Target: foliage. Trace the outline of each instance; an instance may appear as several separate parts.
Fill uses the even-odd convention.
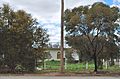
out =
[[[38,28],[38,24],[35,18],[34,20],[31,15],[27,13],[23,10],[19,10],[15,11],[11,9],[9,5],[3,4],[3,5],[0,9],[0,59],[1,63],[0,66],[4,66],[7,65],[11,70],[11,72],[15,72],[15,69],[17,65],[20,65],[25,68],[25,71],[29,72],[34,71],[35,67],[35,54],[33,50],[33,45],[36,39],[38,39],[34,35],[36,29],[40,29]],[[47,33],[43,31],[42,30],[39,34],[43,35],[38,37],[42,38],[46,36],[41,34],[43,33]],[[44,41],[46,39],[40,39],[42,40],[38,40],[38,42]],[[49,36],[45,37],[48,38],[48,37]],[[41,27],[39,28],[42,29]]]
[[[73,63],[74,62],[74,58],[72,57],[72,53],[73,53],[71,49],[70,50],[66,50],[65,55],[66,58],[68,63]]]
[[[100,54],[106,54],[109,56],[110,53],[109,52],[105,52],[103,53],[103,51],[107,46],[104,45],[108,44],[110,40],[111,42],[111,37],[113,41],[114,40],[113,44],[116,50],[116,45],[115,43],[117,37],[119,37],[115,35],[115,33],[118,29],[119,25],[116,21],[120,18],[119,16],[119,14],[120,16],[118,7],[110,7],[107,5],[100,2],[95,2],[91,7],[89,6],[82,6],[72,9],[73,10],[67,9],[65,12],[64,20],[65,24],[65,30],[67,31],[66,38],[67,43],[75,49],[77,49],[84,57],[84,53],[86,55],[88,59],[91,59],[91,57],[94,61],[95,66],[95,70],[93,71],[97,71],[97,62],[100,56]],[[109,49],[107,50],[112,50],[110,49]],[[115,55],[115,52],[114,53]]]

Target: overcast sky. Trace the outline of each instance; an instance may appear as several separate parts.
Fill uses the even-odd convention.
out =
[[[1,7],[3,3],[7,3],[15,10],[22,9],[26,11],[28,13],[32,14],[33,17],[38,19],[38,21],[42,27],[43,26],[46,29],[48,29],[48,34],[50,34],[50,41],[53,42],[59,42],[60,40],[60,5],[61,7],[60,2],[62,0],[0,0],[0,5]],[[64,0],[65,2],[65,9],[67,8],[71,8],[83,5],[90,5],[94,3],[95,2],[103,2],[111,6],[115,6],[115,5],[119,7],[120,7],[120,0]]]

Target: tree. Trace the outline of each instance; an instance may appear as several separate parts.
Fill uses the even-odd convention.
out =
[[[36,60],[36,66],[38,61],[38,60],[42,60],[43,67],[44,69],[44,60],[48,58],[49,53],[45,52],[45,48],[49,47],[48,46],[47,43],[49,40],[49,36],[46,31],[46,30],[39,27],[39,28],[36,29],[33,35],[34,39],[34,43],[33,48],[35,49],[34,52]]]
[[[86,50],[88,55],[91,56],[91,57],[94,61],[95,68],[94,71],[97,72],[98,66],[97,64],[99,55],[101,54],[105,45],[106,40],[109,40],[110,37],[115,38],[116,35],[114,34],[117,29],[119,26],[116,22],[119,17],[118,18],[119,12],[119,11],[118,7],[112,7],[112,8],[107,5],[100,2],[95,2],[91,7],[89,6],[82,6],[72,9],[73,10],[67,9],[65,12],[65,18],[64,20],[66,28],[65,26],[65,28],[67,32],[66,39],[68,44],[71,46],[75,48],[77,47],[82,47],[79,45],[82,45],[85,50]],[[75,41],[74,43],[73,43],[74,39]],[[73,39],[73,40],[69,40],[72,39]],[[80,48],[78,49],[81,50]]]
[[[36,43],[35,36],[34,34],[38,32],[36,31],[37,29],[40,33],[37,34],[40,35],[38,34],[42,35],[37,38],[36,36],[36,39],[40,39],[36,42],[38,42],[43,45],[45,45],[47,41],[46,38],[49,36],[45,36],[46,31],[40,30],[42,29],[41,27],[37,28],[38,26],[38,21],[37,23],[36,19],[32,18],[32,16],[24,11],[25,10],[19,10],[15,11],[11,9],[9,5],[4,4],[3,7],[0,8],[0,39],[0,56],[3,56],[4,54],[4,58],[3,59],[2,57],[2,62],[1,67],[3,64],[3,66],[7,65],[11,70],[11,72],[15,72],[17,70],[15,70],[17,65],[21,65],[21,67],[23,67],[25,71],[30,72],[35,70],[35,61],[36,57],[33,48],[34,43]],[[38,38],[40,37],[41,39]],[[3,60],[4,59],[4,62]]]
[[[66,51],[65,56],[67,59],[67,63],[73,63],[74,62],[74,58],[72,56],[73,50],[71,49],[67,50]]]
[[[4,4],[2,8],[1,6],[1,13],[0,11],[1,17],[0,15],[1,21],[1,34],[3,37],[1,41],[1,44],[3,48],[2,47],[1,52],[4,56],[4,65],[10,66],[9,67],[11,70],[11,72],[15,72],[15,68],[17,64],[19,64],[23,66],[28,71],[32,71],[34,70],[34,66],[29,66],[30,64],[34,62],[33,54],[32,50],[32,46],[33,42],[32,43],[33,36],[33,32],[35,24],[36,26],[36,21],[33,19],[32,19],[31,15],[27,14],[25,11],[21,10],[16,11],[16,12],[12,10],[9,6]]]
[[[107,41],[103,50],[103,53],[101,55],[103,56],[99,56],[107,60],[111,60],[110,65],[110,66],[114,65],[114,59],[117,59],[119,55],[119,46],[117,46],[116,42],[112,39]]]

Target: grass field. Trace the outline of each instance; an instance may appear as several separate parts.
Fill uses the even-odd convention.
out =
[[[77,64],[74,63],[70,64],[72,63],[68,63],[67,62],[65,71],[68,72],[84,72],[82,71],[86,72],[90,72],[94,70],[94,64],[93,63],[89,63],[88,65],[88,69],[86,69],[86,64],[84,63],[75,63]],[[45,64],[45,68],[44,72],[58,72],[60,68],[60,61],[46,61]],[[110,66],[106,69],[105,65],[104,67],[103,65],[103,69],[100,70],[105,71],[116,72],[120,72],[120,67],[115,65],[113,66],[110,67]],[[42,66],[38,66],[41,67],[42,69]]]

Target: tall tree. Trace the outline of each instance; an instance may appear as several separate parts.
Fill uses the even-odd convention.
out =
[[[91,7],[89,6],[81,6],[77,8],[75,8],[71,10],[67,9],[65,12],[65,24],[66,28],[65,28],[67,32],[66,39],[68,44],[73,47],[80,47],[78,46],[82,44],[79,42],[83,42],[84,40],[84,47],[91,56],[94,61],[95,69],[94,71],[97,72],[98,67],[97,64],[99,54],[101,53],[105,45],[105,42],[103,41],[109,40],[110,37],[114,38],[116,37],[115,32],[119,26],[116,22],[118,20],[119,16],[119,11],[118,7],[112,7],[112,8],[107,5],[100,2],[95,2]],[[76,40],[75,43],[76,44],[70,42],[72,42],[75,40],[74,39]],[[84,39],[83,41],[83,38],[87,40],[87,42],[86,43]],[[73,39],[73,40],[69,40],[69,39]]]
[[[35,54],[33,50],[33,45],[36,41],[34,35],[36,30],[37,30],[40,32],[38,35],[41,34],[38,38],[36,37],[37,40],[39,37],[42,38],[38,40],[39,43],[45,45],[47,41],[48,40],[46,40],[48,36],[45,35],[46,31],[40,30],[41,28],[42,30],[41,26],[38,30],[38,23],[36,20],[37,19],[32,18],[32,16],[24,11],[25,10],[19,10],[15,11],[11,9],[9,5],[4,4],[3,7],[0,8],[0,39],[0,55],[2,56],[4,55],[3,59],[4,59],[3,63],[4,67],[6,64],[11,70],[13,73],[16,69],[16,66],[19,65],[21,65],[25,70],[29,72],[30,71],[34,71],[35,67]]]

